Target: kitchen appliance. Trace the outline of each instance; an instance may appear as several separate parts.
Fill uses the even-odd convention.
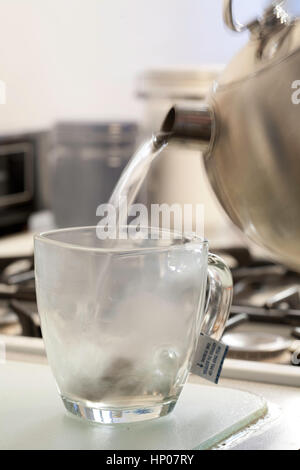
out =
[[[169,113],[161,129],[170,134],[170,140],[177,139],[196,143],[198,149],[203,151],[206,170],[214,190],[224,208],[234,223],[246,233],[250,238],[268,249],[276,259],[296,270],[300,271],[300,136],[298,126],[300,115],[300,109],[296,95],[300,73],[300,22],[288,14],[284,1],[274,1],[266,10],[263,17],[243,26],[236,21],[233,14],[233,0],[225,0],[224,5],[224,15],[226,24],[233,30],[239,32],[249,29],[251,36],[250,41],[226,69],[214,86],[206,105],[197,109],[174,107]]]
[[[137,134],[137,127],[134,123],[118,122],[102,123],[80,122],[63,122],[57,124],[51,131],[48,160],[49,170],[48,174],[50,190],[50,206],[53,211],[57,227],[64,227],[96,225],[100,219],[96,215],[97,206],[107,202],[125,166],[135,150]]]
[[[42,166],[41,153],[42,146],[46,133],[41,131],[33,133],[20,133],[0,136],[0,235],[10,232],[17,231],[25,227],[29,216],[35,209],[39,209],[43,204],[41,196],[40,178],[39,177]]]
[[[67,410],[77,416],[98,423],[128,423],[156,418],[169,414],[174,408],[187,380],[201,332],[217,339],[222,336],[229,312],[232,298],[232,278],[229,270],[221,258],[208,252],[208,243],[195,236],[179,238],[175,233],[142,227],[135,236],[130,231],[133,227],[127,227],[117,239],[100,240],[97,236],[96,227],[55,230],[35,236],[35,266],[38,306],[47,354],[63,403]],[[206,300],[207,278],[209,282],[209,296]]]

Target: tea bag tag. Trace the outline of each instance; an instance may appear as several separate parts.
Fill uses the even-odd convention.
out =
[[[195,354],[191,372],[213,383],[218,384],[222,369],[224,361],[228,351],[228,346],[206,335],[201,333],[198,343],[197,349]]]

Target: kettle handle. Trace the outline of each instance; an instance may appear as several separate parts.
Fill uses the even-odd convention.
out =
[[[228,28],[235,32],[241,33],[246,30],[254,31],[260,24],[259,19],[255,19],[244,25],[242,24],[234,18],[233,9],[233,0],[223,0],[223,18],[225,23]],[[269,14],[274,15],[280,18],[281,23],[285,23],[289,21],[289,16],[283,7],[287,0],[274,0],[271,2],[270,0],[271,5],[266,11],[267,17]]]
[[[227,27],[233,31],[236,32],[240,33],[246,30],[247,26],[240,23],[234,19],[233,10],[233,0],[224,0],[223,3],[223,15],[224,21]]]

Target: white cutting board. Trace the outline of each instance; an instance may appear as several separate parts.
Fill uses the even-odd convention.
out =
[[[161,419],[130,425],[98,425],[87,423],[66,413],[58,394],[49,366],[43,365],[19,363],[7,363],[0,365],[0,449],[71,449],[136,450],[143,449],[154,450],[189,450],[210,448],[243,429],[265,415],[267,411],[267,404],[264,399],[249,393],[215,386],[197,385],[187,384],[172,414]]]

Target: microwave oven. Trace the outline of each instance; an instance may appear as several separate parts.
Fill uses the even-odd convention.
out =
[[[39,164],[39,152],[41,147],[40,142],[44,135],[43,131],[34,133],[24,133],[5,135],[0,135],[0,235],[18,231],[26,228],[26,224],[29,217],[39,206],[38,182]]]

